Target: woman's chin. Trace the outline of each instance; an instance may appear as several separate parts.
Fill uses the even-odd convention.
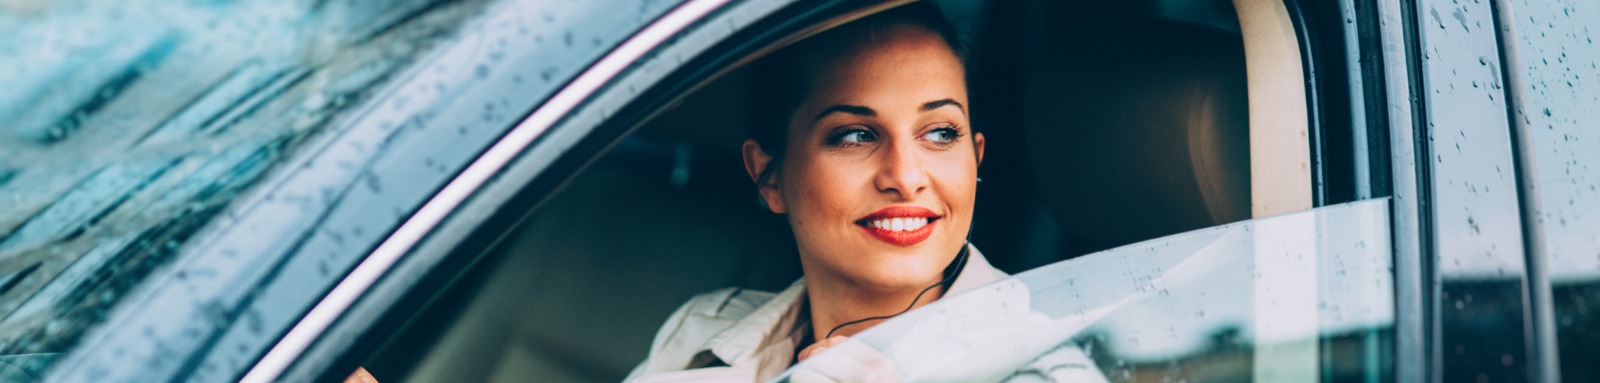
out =
[[[944,271],[959,250],[961,243],[948,244],[936,237],[912,246],[895,246],[879,242],[868,241],[843,249],[818,253],[840,255],[819,259],[821,264],[832,270],[829,274],[839,275],[851,283],[864,288],[881,291],[898,291],[912,289],[920,290],[942,279]]]
[[[913,262],[901,262],[887,262],[872,268],[864,275],[858,275],[857,281],[876,289],[890,291],[897,291],[913,289],[919,290],[925,288],[941,279],[947,262],[920,260]]]

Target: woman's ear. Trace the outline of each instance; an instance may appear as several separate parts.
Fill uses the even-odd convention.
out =
[[[973,133],[973,141],[976,157],[979,164],[981,164],[983,158],[985,143],[984,137],[982,133]]]
[[[786,208],[783,203],[781,190],[778,186],[779,177],[776,171],[765,180],[760,179],[763,173],[771,163],[772,157],[760,148],[759,144],[752,139],[747,139],[744,143],[742,148],[744,165],[749,175],[758,188],[760,195],[768,209],[774,213],[781,214],[786,213]]]

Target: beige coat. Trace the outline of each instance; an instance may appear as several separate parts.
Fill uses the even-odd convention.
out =
[[[798,343],[809,328],[809,323],[799,323],[805,290],[803,278],[778,294],[730,288],[697,295],[673,313],[659,331],[645,360],[632,371],[626,382],[756,382],[769,380],[789,368]],[[1029,367],[1041,371],[1017,376],[1042,376],[1047,378],[1090,377],[1092,381],[1105,381],[1083,353],[1072,347],[1038,359],[1049,364]],[[1009,276],[992,266],[976,248],[969,245],[969,259],[946,294],[958,293],[1005,279]],[[846,371],[844,380],[898,381],[891,363],[878,363],[866,367],[875,371],[866,371],[854,361],[838,366],[822,366],[821,370]],[[841,359],[873,359],[870,350],[843,350],[838,353],[858,354],[863,357]],[[834,380],[830,379],[800,379],[798,372],[795,380]]]

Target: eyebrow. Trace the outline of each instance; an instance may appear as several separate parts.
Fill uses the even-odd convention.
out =
[[[867,117],[874,117],[878,115],[874,110],[866,106],[850,105],[834,105],[825,109],[816,116],[815,121],[819,121],[830,114],[837,113],[844,113]]]
[[[816,116],[814,120],[820,120],[829,115],[835,113],[844,113],[867,117],[877,117],[876,111],[866,106],[854,105],[845,105],[841,104],[829,106]],[[919,109],[918,112],[927,112],[945,106],[955,106],[965,114],[965,108],[961,103],[949,98],[924,103]]]
[[[929,102],[924,104],[919,108],[919,112],[927,112],[945,106],[953,105],[965,113],[965,109],[963,105],[953,99],[948,98]]]

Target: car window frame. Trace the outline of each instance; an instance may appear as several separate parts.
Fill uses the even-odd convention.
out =
[[[1465,234],[1459,224],[1440,225],[1439,209],[1461,209],[1461,193],[1442,190],[1450,180],[1440,178],[1441,168],[1462,167],[1448,162],[1437,163],[1436,135],[1447,127],[1435,126],[1435,111],[1452,109],[1433,92],[1443,88],[1437,67],[1456,65],[1450,59],[1426,57],[1430,45],[1471,43],[1503,72],[1489,77],[1482,89],[1469,89],[1501,102],[1519,102],[1514,87],[1518,68],[1506,67],[1514,31],[1507,29],[1508,0],[1474,5],[1472,12],[1489,11],[1489,20],[1477,34],[1443,36],[1427,18],[1429,0],[1340,0],[1337,4],[1287,0],[1300,5],[1297,20],[1314,19],[1299,25],[1324,25],[1323,29],[1304,27],[1310,38],[1302,38],[1309,54],[1307,72],[1319,105],[1313,107],[1317,156],[1318,205],[1386,195],[1395,198],[1391,208],[1397,321],[1393,357],[1395,381],[1439,381],[1452,368],[1444,356],[1453,350],[1445,344],[1444,321],[1457,314],[1445,308],[1442,266],[1453,256],[1441,253],[1442,243]],[[1532,360],[1525,370],[1533,380],[1552,379],[1557,371],[1548,293],[1537,289],[1548,286],[1548,277],[1539,264],[1543,256],[1537,234],[1539,225],[1527,199],[1527,179],[1518,179],[1515,187],[1496,187],[1496,201],[1522,213],[1498,224],[1521,236],[1519,241],[1504,241],[1510,252],[1522,252],[1522,314],[1533,328],[1520,330],[1528,343],[1525,354],[1513,357],[1518,361]],[[1496,157],[1507,172],[1522,164],[1527,148],[1518,147],[1521,121],[1511,117],[1509,123],[1491,118],[1497,132],[1504,123],[1506,135],[1472,140],[1476,153],[1491,152],[1480,147],[1502,145],[1512,148]],[[1343,23],[1343,40],[1326,38]],[[1464,55],[1464,50],[1445,51],[1447,55]],[[1366,143],[1359,136],[1340,137],[1350,133],[1365,134]],[[1521,169],[1514,170],[1519,178],[1529,176]],[[1331,150],[1333,142],[1345,145]],[[1349,125],[1352,132],[1339,131]]]
[[[1394,196],[1397,300],[1400,319],[1395,355],[1398,381],[1441,381],[1452,367],[1444,358],[1454,348],[1446,343],[1443,321],[1456,314],[1457,309],[1446,310],[1442,286],[1445,280],[1441,266],[1454,256],[1443,252],[1443,241],[1463,235],[1460,225],[1443,225],[1437,212],[1441,209],[1460,209],[1462,204],[1440,185],[1440,167],[1459,166],[1436,157],[1446,144],[1433,142],[1437,135],[1453,135],[1438,123],[1433,112],[1461,109],[1435,97],[1435,90],[1444,90],[1437,72],[1429,74],[1430,66],[1448,66],[1451,58],[1428,58],[1429,44],[1461,44],[1464,39],[1476,45],[1477,51],[1449,50],[1455,61],[1468,61],[1472,53],[1482,54],[1480,63],[1498,68],[1481,89],[1470,89],[1501,102],[1507,118],[1489,121],[1502,134],[1475,141],[1468,149],[1481,155],[1483,145],[1505,145],[1510,152],[1496,157],[1515,177],[1513,187],[1496,188],[1498,203],[1511,205],[1516,214],[1497,224],[1510,226],[1521,239],[1502,251],[1521,252],[1521,269],[1513,274],[1521,281],[1521,318],[1527,321],[1518,331],[1525,341],[1524,355],[1513,357],[1530,381],[1558,380],[1557,345],[1550,328],[1552,323],[1549,291],[1547,270],[1543,270],[1544,253],[1537,213],[1537,198],[1530,199],[1526,139],[1526,125],[1511,112],[1527,106],[1515,89],[1521,68],[1504,63],[1517,61],[1511,15],[1515,7],[1508,0],[1472,4],[1473,17],[1488,21],[1475,27],[1479,34],[1447,36],[1433,29],[1455,28],[1453,21],[1436,26],[1424,14],[1443,3],[1426,0],[1403,0],[1396,2],[1353,0],[1357,8],[1376,9],[1383,73],[1381,77],[1387,98],[1387,112],[1368,108],[1368,112],[1386,113]]]
[[[1303,50],[1310,115],[1316,207],[1383,197],[1392,198],[1390,220],[1396,317],[1392,352],[1394,381],[1423,381],[1438,375],[1436,253],[1432,172],[1425,103],[1428,93],[1419,70],[1423,64],[1422,48],[1418,41],[1416,1],[1342,0],[1334,2],[1287,0]]]
[[[1287,0],[1304,54],[1312,141],[1315,207],[1374,198],[1392,197],[1390,208],[1392,260],[1396,316],[1392,349],[1394,381],[1424,381],[1435,374],[1433,368],[1435,297],[1432,281],[1436,262],[1424,254],[1433,254],[1430,173],[1425,158],[1429,158],[1422,97],[1427,97],[1420,76],[1416,74],[1422,60],[1420,47],[1416,42],[1415,7],[1412,1],[1342,0],[1335,2]]]
[[[1423,255],[1435,252],[1429,235],[1432,231],[1431,201],[1427,197],[1431,192],[1428,181],[1432,175],[1424,159],[1429,157],[1426,142],[1425,119],[1420,98],[1426,94],[1417,71],[1421,64],[1421,49],[1415,40],[1417,32],[1415,7],[1407,0],[1392,2],[1372,0],[1356,0],[1352,5],[1359,13],[1370,14],[1361,20],[1376,23],[1376,39],[1363,40],[1362,49],[1375,51],[1381,62],[1375,81],[1362,82],[1386,96],[1383,103],[1367,102],[1366,112],[1370,115],[1378,115],[1381,131],[1374,133],[1389,137],[1385,148],[1392,196],[1392,239],[1396,293],[1395,381],[1424,381],[1436,375],[1433,370],[1436,306],[1432,304],[1436,295],[1432,287],[1434,260]]]
[[[1553,96],[1538,88],[1558,66],[1581,67],[1582,53],[1567,58],[1566,51],[1574,46],[1550,44],[1559,40],[1553,31],[1540,31],[1535,38],[1532,30],[1539,30],[1535,17],[1554,16],[1555,7],[1496,0],[1489,2],[1497,39],[1504,99],[1507,104],[1525,250],[1526,273],[1524,286],[1530,343],[1528,368],[1530,380],[1561,381],[1564,373],[1592,374],[1580,377],[1567,376],[1568,381],[1592,377],[1595,367],[1584,370],[1567,363],[1581,364],[1577,356],[1562,357],[1561,347],[1568,341],[1575,351],[1582,341],[1574,339],[1561,340],[1558,330],[1570,324],[1558,325],[1557,318],[1571,315],[1556,309],[1557,270],[1573,266],[1561,262],[1561,256],[1575,257],[1577,253],[1599,249],[1575,249],[1570,245],[1576,241],[1569,228],[1595,223],[1594,218],[1572,213],[1595,205],[1561,206],[1560,197],[1587,201],[1576,182],[1564,186],[1553,173],[1550,159],[1565,154],[1576,156],[1576,147],[1552,145],[1554,133],[1581,129],[1583,116],[1564,120],[1554,117],[1550,111],[1583,104],[1581,96],[1597,94],[1596,89],[1584,87],[1581,76],[1575,74],[1568,82],[1572,98]],[[1561,4],[1563,16],[1583,18],[1585,13]],[[1531,65],[1536,57],[1548,62],[1554,56],[1556,65],[1545,64],[1542,68]],[[1567,171],[1566,179],[1582,179],[1584,175],[1575,175]],[[1552,48],[1559,49],[1559,56],[1552,55]],[[1548,124],[1544,130],[1536,127],[1541,123]],[[1577,28],[1568,27],[1567,31],[1576,32]],[[1571,142],[1579,142],[1581,138],[1573,137]]]
[[[550,122],[546,132],[530,143],[434,227],[340,316],[320,337],[286,365],[279,377],[291,380],[325,380],[342,378],[360,362],[362,355],[380,346],[407,320],[435,296],[428,291],[440,291],[466,273],[474,263],[490,261],[488,251],[523,218],[612,145],[668,105],[735,68],[778,47],[837,24],[910,2],[906,0],[859,1],[835,0],[811,3],[794,0],[746,0],[728,2],[695,20],[663,43],[638,54],[641,59],[600,84],[595,92],[579,100],[579,104]],[[636,33],[631,39],[655,38],[647,33]],[[721,0],[689,0],[685,5],[697,1],[720,4]],[[537,114],[537,110],[519,125],[526,124]]]

